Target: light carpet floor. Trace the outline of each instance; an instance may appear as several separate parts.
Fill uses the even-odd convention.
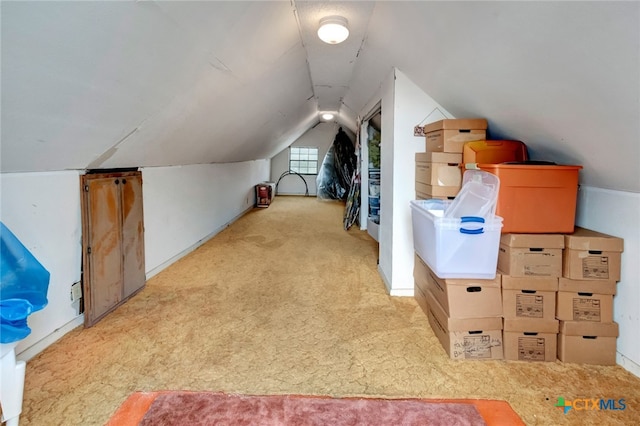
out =
[[[24,402],[20,425],[102,425],[134,391],[201,390],[249,394],[284,394],[410,398],[480,398],[506,400],[528,425],[632,425],[640,418],[640,380],[620,367],[498,361],[450,361],[431,330],[426,317],[412,297],[390,297],[377,270],[377,244],[367,233],[354,228],[347,232],[342,229],[343,204],[302,197],[278,196],[268,209],[254,209],[211,240],[149,280],[144,290],[90,329],[77,328],[27,363]],[[625,411],[571,411],[565,415],[555,406],[558,397],[625,399],[627,407]]]

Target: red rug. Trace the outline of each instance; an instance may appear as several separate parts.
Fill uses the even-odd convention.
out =
[[[505,401],[485,400],[402,399],[354,398],[340,398],[284,395],[266,396],[237,395],[211,392],[136,392],[128,398],[109,421],[106,426],[235,425],[285,425],[289,426],[306,425],[329,425],[333,426],[360,425],[461,425],[516,426],[525,424]]]

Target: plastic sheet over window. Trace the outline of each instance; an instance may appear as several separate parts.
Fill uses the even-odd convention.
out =
[[[316,180],[317,186],[317,197],[323,199],[329,199],[346,200],[350,190],[353,174],[356,167],[356,160],[353,144],[346,133],[340,127],[333,143],[327,152],[320,169]]]

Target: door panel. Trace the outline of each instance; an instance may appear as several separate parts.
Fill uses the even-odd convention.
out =
[[[82,190],[83,248],[83,284],[85,312],[85,326],[90,327],[138,291],[144,287],[146,281],[144,255],[144,239],[142,185],[142,174],[138,171],[94,173],[85,175],[81,178]]]
[[[123,299],[122,286],[122,246],[119,189],[113,178],[87,180],[89,191],[87,195],[88,207],[88,228],[90,253],[88,254],[90,286],[88,293],[87,312],[90,316],[89,320],[90,324],[106,313],[119,303]]]
[[[122,196],[122,222],[123,224],[122,235],[123,260],[124,264],[123,279],[124,283],[124,298],[128,297],[143,287],[146,281],[145,270],[144,236],[143,217],[142,186],[142,176],[127,176],[122,178],[121,190]]]

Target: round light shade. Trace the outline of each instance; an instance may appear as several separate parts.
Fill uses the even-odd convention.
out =
[[[328,16],[320,20],[320,26],[317,33],[319,38],[323,41],[329,44],[337,44],[346,40],[349,35],[349,31],[347,27],[347,19],[340,16]]]
[[[334,114],[330,113],[324,113],[321,115],[322,119],[327,120],[332,120],[334,118]]]

